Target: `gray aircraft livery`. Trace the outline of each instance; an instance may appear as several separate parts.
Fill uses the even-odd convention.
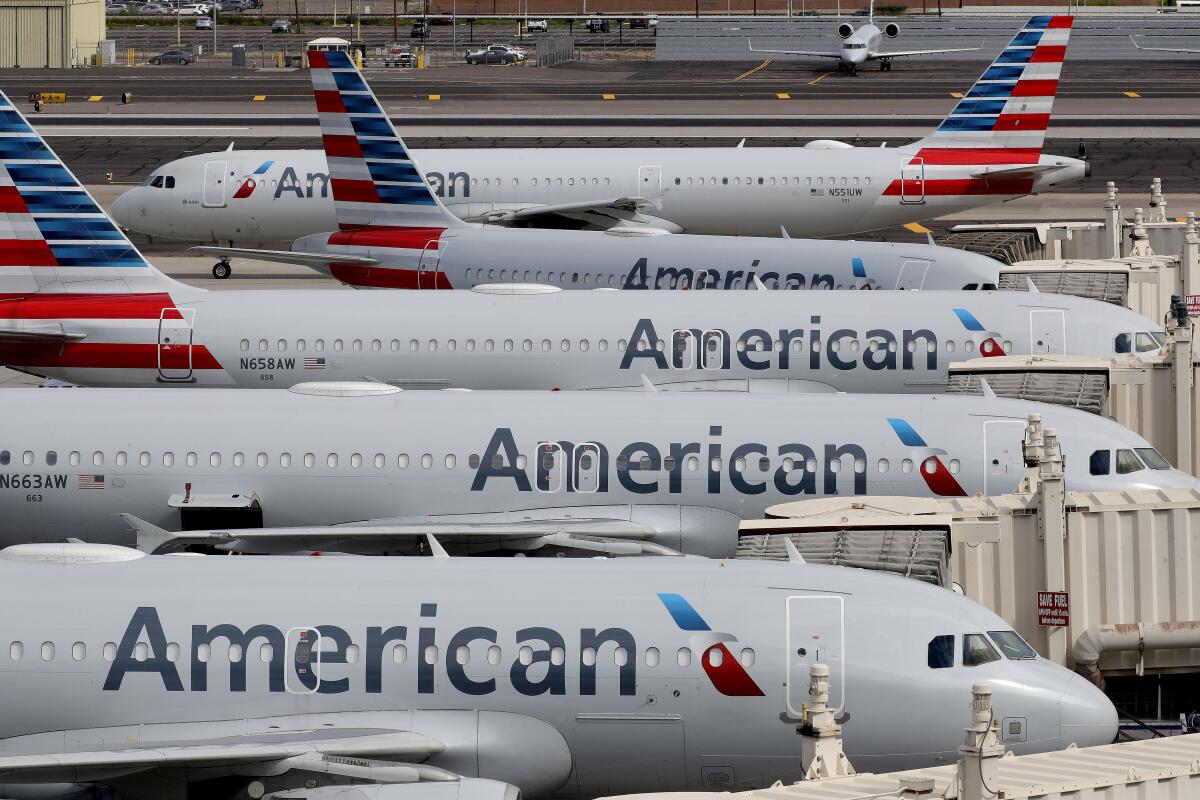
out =
[[[276,553],[308,549],[401,552],[427,533],[472,550],[581,546],[571,535],[719,557],[734,552],[739,519],[760,517],[770,504],[835,495],[963,496],[1011,492],[1024,474],[1022,443],[1028,414],[1041,413],[1045,427],[1056,429],[1066,460],[1066,486],[1077,491],[1199,487],[1200,481],[1173,468],[1139,436],[1109,420],[1059,406],[963,395],[853,395],[722,392],[544,392],[408,391],[378,383],[309,383],[286,390],[0,389],[0,541],[8,543],[69,538],[132,545],[131,525],[144,533],[235,527],[231,549]]]
[[[313,266],[348,284],[360,287],[421,289],[462,288],[493,280],[546,283],[564,288],[689,289],[753,288],[756,276],[762,286],[794,289],[995,287],[997,266],[974,254],[952,253],[929,244],[916,247],[878,243],[677,235],[619,235],[615,232],[539,229],[465,223],[450,212],[427,182],[369,86],[345,52],[312,52],[308,55],[334,202],[336,230],[298,238],[288,251],[203,246],[196,249],[227,259],[234,255]],[[213,274],[226,274],[219,262]]]
[[[680,559],[293,558],[147,556],[117,547],[24,545],[0,552],[0,606],[24,610],[4,617],[0,690],[0,795],[20,798],[24,783],[106,783],[131,800],[264,797],[333,800],[357,782],[377,800],[506,800],[594,796],[656,790],[742,789],[802,779],[798,726],[814,662],[830,666],[831,704],[846,722],[844,746],[859,771],[952,763],[969,717],[971,684],[990,681],[1003,743],[1018,754],[1109,743],[1118,731],[1115,708],[1090,682],[1037,656],[1003,619],[960,595],[908,579],[861,570],[790,563]],[[904,686],[906,713],[895,713],[897,686]]]

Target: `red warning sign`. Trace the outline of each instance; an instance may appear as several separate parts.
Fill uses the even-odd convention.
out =
[[[1200,295],[1190,294],[1185,296],[1185,302],[1189,316],[1195,317],[1200,315]]]
[[[1069,600],[1067,592],[1057,592],[1046,591],[1037,593],[1038,624],[1042,626],[1064,627],[1069,625]]]

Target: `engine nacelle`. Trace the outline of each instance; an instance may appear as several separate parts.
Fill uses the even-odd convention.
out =
[[[895,23],[889,22],[884,26],[883,31],[888,38],[896,38],[899,34],[900,31],[899,26]]]
[[[841,23],[837,29],[840,37],[844,39],[850,36],[854,31],[853,27],[848,23]]]

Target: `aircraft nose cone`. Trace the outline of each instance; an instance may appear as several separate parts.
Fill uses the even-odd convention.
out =
[[[133,195],[139,191],[135,188],[120,195],[114,202],[110,210],[111,216],[120,226],[130,228],[133,221],[134,209],[136,201]]]
[[[1083,677],[1075,675],[1068,684],[1060,700],[1060,746],[1064,748],[1073,743],[1080,747],[1110,744],[1115,740],[1118,730],[1118,718],[1116,708],[1103,692]]]

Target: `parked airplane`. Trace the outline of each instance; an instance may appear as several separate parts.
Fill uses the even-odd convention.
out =
[[[813,142],[803,148],[751,148],[473,149],[416,151],[411,154],[448,210],[467,221],[612,229],[619,232],[646,230],[715,234],[777,236],[783,228],[796,236],[828,236],[927,219],[1079,181],[1089,169],[1084,161],[1041,153],[1071,17],[1034,16],[933,134],[902,148],[855,148],[839,142]],[[329,192],[328,169],[323,151],[231,151],[182,158],[154,171],[145,184],[119,197],[112,211],[120,224],[145,234],[181,239],[248,244],[288,241],[338,228]]]
[[[866,395],[790,395],[716,392],[410,392],[378,383],[309,383],[282,390],[17,389],[0,391],[0,490],[0,542],[76,539],[132,545],[131,524],[145,539],[172,546],[167,529],[243,551],[292,552],[303,549],[408,552],[428,533],[470,551],[558,548],[661,552],[662,548],[721,558],[733,553],[739,519],[757,517],[778,501],[837,495],[963,496],[1011,492],[1024,474],[1022,443],[1028,414],[1037,413],[1058,433],[1066,461],[1067,486],[1078,491],[1200,487],[1198,479],[1173,469],[1143,439],[1112,421],[1063,407],[978,396]],[[201,536],[198,529],[250,528]]]
[[[1130,40],[1136,49],[1147,51],[1176,53],[1187,54],[1200,54],[1200,49],[1175,48],[1155,47],[1144,47],[1139,45],[1135,37],[1130,35]]]
[[[356,783],[377,800],[505,800],[608,795],[654,790],[744,789],[803,778],[797,734],[814,662],[830,666],[831,704],[848,720],[843,734],[845,750],[859,770],[878,771],[954,762],[969,717],[971,684],[990,682],[1002,743],[1019,754],[1110,743],[1118,731],[1115,708],[1084,678],[1037,656],[1003,619],[962,596],[912,580],[862,570],[791,563],[678,559],[605,560],[167,557],[89,545],[37,546],[0,550],[0,604],[25,610],[4,620],[6,656],[0,663],[0,779],[5,797],[20,796],[21,784],[56,781],[107,784],[131,800],[185,797],[334,800]],[[896,686],[904,686],[905,714],[895,714]]]
[[[504,287],[418,296],[403,292],[253,291],[208,292],[175,282],[151,267],[10,105],[0,109],[9,131],[0,164],[12,185],[0,186],[0,362],[32,373],[91,385],[287,386],[310,377],[373,378],[413,388],[615,388],[641,385],[643,374],[660,384],[691,388],[730,388],[729,379],[779,382],[777,388],[887,392],[932,391],[942,388],[949,362],[977,355],[1063,353],[1100,356],[1158,350],[1162,327],[1123,308],[1078,298],[1033,293],[903,292],[881,303],[873,295],[845,292],[825,295],[818,306],[809,295],[771,292],[701,293],[560,292],[548,287]],[[479,280],[512,280],[489,269]],[[499,238],[521,231],[492,231]]]
[[[893,39],[899,35],[901,28],[894,22],[888,22],[881,29],[874,23],[874,0],[869,5],[868,21],[856,29],[848,22],[841,22],[838,27],[838,34],[843,40],[837,52],[826,51],[784,50],[755,48],[752,40],[747,40],[751,52],[771,54],[796,55],[837,59],[839,71],[847,72],[855,76],[859,67],[870,61],[879,61],[881,71],[891,71],[891,59],[896,58],[973,51],[980,48],[956,48],[882,52],[879,48],[883,36]]]

